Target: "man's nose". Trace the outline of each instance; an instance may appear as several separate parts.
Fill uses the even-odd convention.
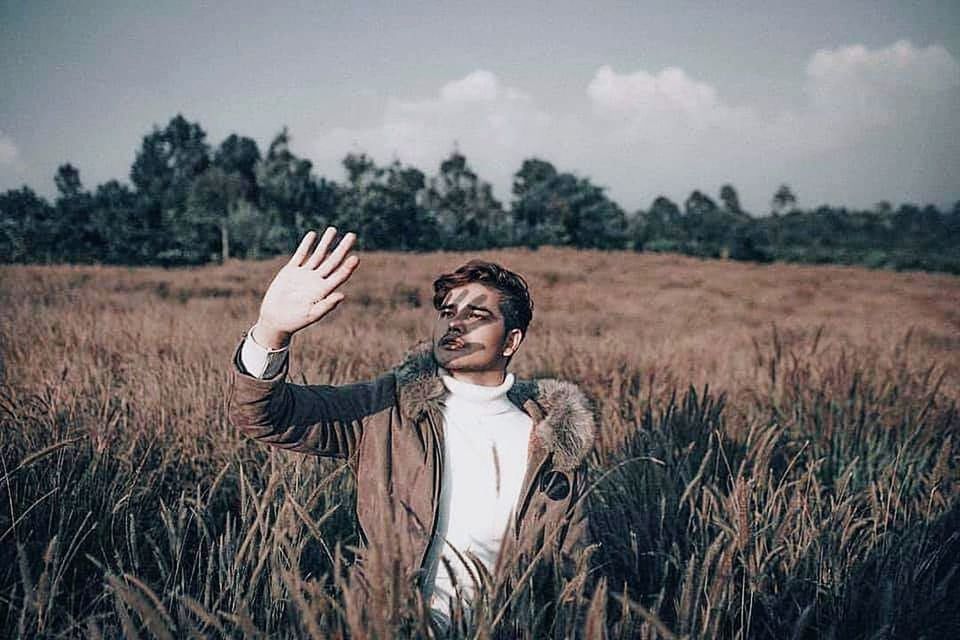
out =
[[[458,331],[462,332],[465,328],[466,324],[464,319],[461,314],[455,314],[450,320],[448,324],[449,329]]]

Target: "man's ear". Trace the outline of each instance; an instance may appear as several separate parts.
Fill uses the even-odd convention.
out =
[[[514,328],[508,332],[505,342],[503,353],[503,356],[509,357],[515,354],[519,347],[523,339],[524,335],[522,331],[518,328]]]

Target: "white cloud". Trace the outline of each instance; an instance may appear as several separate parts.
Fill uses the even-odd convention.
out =
[[[476,70],[441,87],[434,96],[421,99],[390,99],[379,121],[364,129],[327,129],[316,135],[309,151],[321,172],[337,177],[343,174],[338,164],[347,149],[366,151],[382,162],[397,158],[431,174],[456,145],[483,177],[494,183],[500,196],[508,199],[511,177],[524,158],[537,155],[610,187],[611,194],[629,209],[645,206],[661,192],[680,200],[695,187],[715,192],[724,181],[735,184],[748,208],[763,213],[775,187],[786,180],[799,192],[802,205],[828,202],[865,207],[881,199],[929,201],[960,198],[960,153],[955,153],[960,126],[954,114],[960,85],[960,66],[945,48],[935,45],[920,49],[902,40],[886,48],[870,50],[860,44],[815,52],[797,78],[806,98],[773,114],[725,100],[719,88],[674,66],[657,71],[638,69],[623,73],[602,65],[586,84],[583,106],[569,113],[552,112],[518,88],[507,86],[490,70]],[[895,160],[900,153],[909,155],[903,162]]]
[[[446,84],[440,91],[440,100],[446,103],[469,102],[490,102],[496,100],[500,91],[499,81],[493,73],[483,70],[478,70],[471,73],[462,79]]]
[[[871,50],[859,44],[831,50],[823,49],[814,53],[806,67],[806,91],[810,101],[811,125],[828,124],[832,134],[842,134],[840,141],[875,128],[893,125],[903,127],[908,121],[923,118],[930,105],[941,101],[960,85],[960,65],[941,45],[917,48],[907,41],[899,41],[886,48]]]
[[[595,113],[612,121],[619,121],[644,128],[651,132],[660,130],[664,125],[690,127],[701,129],[712,126],[723,126],[738,119],[740,114],[720,101],[715,88],[706,83],[693,80],[682,69],[670,67],[654,75],[642,70],[627,74],[618,74],[608,66],[602,66],[595,74],[586,89]]]
[[[730,162],[743,163],[750,154],[750,138],[757,136],[762,124],[758,116],[748,108],[732,106],[724,102],[714,86],[691,77],[681,68],[668,68],[654,74],[643,70],[620,74],[607,65],[596,71],[586,90],[595,122],[595,139],[606,141],[602,148],[584,148],[591,167],[606,162],[612,165],[606,174],[593,173],[616,190],[641,197],[641,191],[678,194],[728,180]],[[618,162],[609,162],[618,156]]]
[[[843,94],[866,93],[872,96],[911,94],[917,92],[925,94],[934,94],[960,85],[960,67],[947,50],[938,44],[920,49],[914,47],[909,41],[901,40],[886,48],[872,51],[861,45],[848,46],[832,50],[824,49],[816,51],[805,68],[811,83],[811,89],[817,98],[828,100],[834,92]]]
[[[1,131],[0,132],[0,165],[12,165],[17,162],[19,155],[19,151],[13,140]]]
[[[389,99],[380,122],[371,127],[359,129],[334,128],[321,133],[312,145],[311,151],[320,170],[340,176],[339,162],[347,149],[363,151],[382,161],[398,158],[429,173],[435,172],[441,161],[457,146],[485,178],[501,185],[509,183],[510,177],[524,157],[549,150],[544,148],[543,141],[549,138],[560,118],[539,109],[531,97],[516,89],[504,85],[494,73],[484,70],[477,70],[440,88],[435,97],[418,100]]]

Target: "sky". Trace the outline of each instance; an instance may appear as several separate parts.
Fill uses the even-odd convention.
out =
[[[63,162],[74,163],[88,189],[113,178],[126,182],[141,138],[179,113],[203,126],[213,146],[233,132],[255,138],[263,151],[282,126],[289,127],[294,152],[313,161],[315,173],[341,181],[343,156],[364,151],[382,164],[397,159],[432,175],[455,148],[507,203],[512,177],[525,158],[538,157],[603,186],[628,211],[645,208],[660,194],[681,202],[696,188],[715,198],[722,184],[734,184],[746,209],[764,215],[779,184],[789,184],[802,208],[827,204],[868,209],[880,201],[951,204],[960,199],[960,2],[836,1],[618,2],[270,2],[69,2],[0,0],[0,191],[27,185],[49,198],[55,195],[53,176]]]

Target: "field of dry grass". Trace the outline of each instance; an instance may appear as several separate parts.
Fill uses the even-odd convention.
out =
[[[536,307],[531,332],[513,366],[519,375],[563,377],[579,382],[594,402],[601,427],[595,461],[596,591],[581,595],[550,632],[563,637],[576,628],[591,637],[913,637],[960,623],[951,603],[960,595],[959,526],[960,278],[942,275],[698,260],[681,256],[543,249],[481,252],[528,276]],[[336,575],[335,545],[355,543],[347,479],[336,465],[263,449],[239,437],[226,418],[228,362],[241,333],[255,321],[259,299],[280,261],[178,270],[84,267],[4,267],[0,277],[0,636],[353,637],[435,633],[406,604],[358,616]],[[339,383],[369,377],[396,363],[429,330],[432,277],[465,261],[463,254],[364,254],[339,310],[295,340],[291,377],[296,381]],[[542,638],[536,617],[510,609],[511,633]],[[486,637],[493,616],[481,613],[449,637]]]

